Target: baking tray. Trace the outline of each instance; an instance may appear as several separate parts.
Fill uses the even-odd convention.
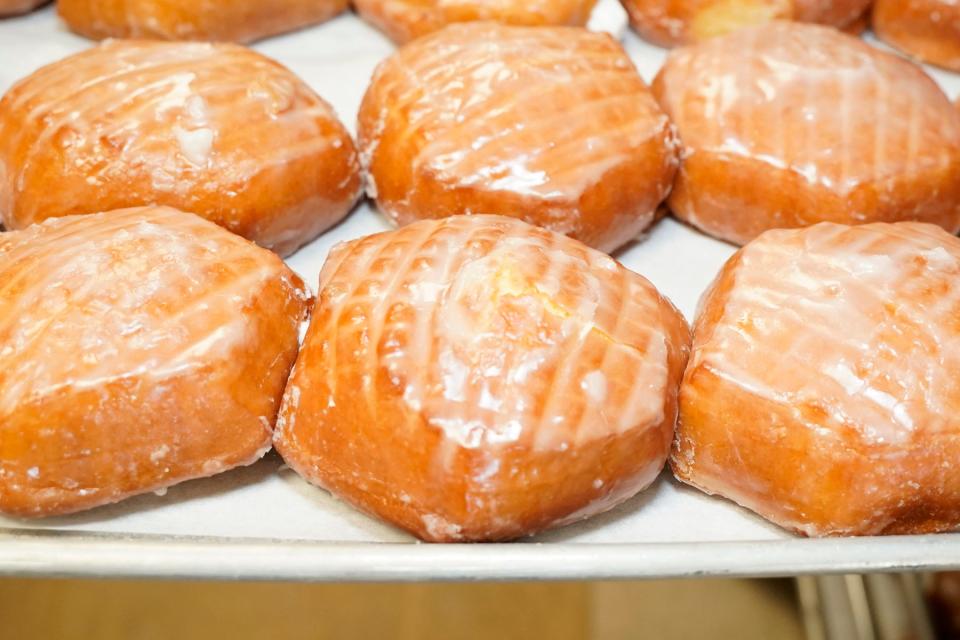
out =
[[[625,578],[706,575],[792,575],[805,573],[960,568],[960,535],[816,540],[796,538],[731,503],[682,486],[665,473],[651,488],[607,514],[518,543],[449,546],[419,544],[406,534],[359,513],[297,477],[272,453],[254,466],[173,487],[162,496],[150,494],[74,516],[27,522],[0,518],[0,574],[14,575],[323,580],[419,580]],[[289,66],[332,104],[351,130],[363,92],[376,64],[394,50],[389,41],[349,13],[323,25],[257,44],[255,48]],[[691,318],[699,296],[734,249],[667,218],[615,257],[650,279]],[[26,17],[0,21],[0,92],[40,66],[90,46],[90,41],[68,34],[49,7]],[[368,203],[363,203],[342,223],[290,258],[288,263],[314,287],[327,250],[337,242],[390,228]],[[664,60],[665,52],[623,32],[622,40],[644,77],[650,81]],[[624,19],[616,0],[602,0],[598,15],[615,32]],[[960,77],[933,71],[951,97],[960,92]]]

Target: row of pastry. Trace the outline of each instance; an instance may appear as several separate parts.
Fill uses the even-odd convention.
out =
[[[429,541],[505,541],[578,521],[619,505],[650,485],[668,461],[677,479],[734,501],[787,529],[813,536],[940,532],[960,527],[960,384],[956,375],[960,362],[960,240],[934,225],[910,222],[815,226],[764,232],[728,261],[703,298],[694,330],[650,282],[581,242],[509,217],[481,215],[428,220],[338,245],[326,259],[302,348],[297,346],[300,326],[312,309],[306,286],[273,254],[197,216],[161,206],[55,218],[0,237],[0,511],[23,518],[72,513],[254,462],[273,446],[298,474],[357,508]]]
[[[957,113],[928,77],[912,65],[826,28],[776,23],[675,52],[650,93],[614,41],[576,29],[523,29],[484,24],[454,26],[407,46],[379,68],[360,113],[360,154],[325,104],[281,66],[237,46],[111,42],[42,70],[13,88],[0,103],[0,208],[11,231],[0,238],[0,510],[25,517],[74,512],[253,462],[273,445],[296,472],[356,506],[429,540],[503,540],[579,520],[617,505],[649,485],[668,459],[680,480],[736,501],[784,527],[811,535],[931,532],[952,529],[960,520],[960,469],[957,465],[957,282],[960,242],[940,227],[907,222],[846,226],[798,216],[823,209],[843,223],[914,219],[956,230]],[[693,331],[653,285],[580,241],[611,250],[648,224],[677,171],[670,204],[676,213],[716,235],[749,244],[724,267],[705,297]],[[406,226],[336,247],[322,271],[316,300],[279,258],[220,227],[287,253],[344,214],[360,191],[359,163],[382,210]],[[312,305],[312,316],[302,348],[296,336]]]
[[[402,225],[421,219],[480,213],[511,215],[610,252],[633,240],[652,223],[662,202],[679,218],[718,238],[742,245],[767,229],[802,227],[824,221],[853,224],[910,220],[934,223],[953,233],[960,229],[960,113],[922,68],[837,31],[816,25],[774,22],[673,51],[649,89],[620,45],[607,35],[569,27],[512,27],[489,23],[456,24],[404,46],[377,68],[360,108],[357,146],[330,107],[288,69],[248,49],[229,44],[110,41],[45,67],[15,85],[0,101],[0,215],[7,229],[18,229],[51,217],[145,205],[165,205],[195,213],[284,256],[345,217],[364,185],[385,216]]]
[[[833,26],[855,34],[865,29],[870,15],[875,32],[884,40],[920,60],[960,71],[960,8],[954,0],[621,0],[636,31],[650,41],[665,47],[688,44],[773,20],[792,20]],[[58,0],[58,9],[66,24],[79,34],[98,39],[107,37],[248,42],[323,22],[347,9],[349,0],[250,0],[229,3],[199,3],[186,0]],[[414,0],[352,0],[357,13],[399,43],[404,43],[453,23],[486,20],[521,26],[585,26],[597,0],[460,0],[453,2]],[[49,0],[0,0],[0,16],[27,12]]]

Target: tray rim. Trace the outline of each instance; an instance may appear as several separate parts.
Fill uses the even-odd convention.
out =
[[[88,533],[62,530],[0,529],[0,577],[33,577],[312,582],[515,581],[617,580],[710,577],[785,577],[803,575],[947,570],[960,568],[960,535],[948,534],[877,537],[714,542],[643,543],[528,543],[460,544],[322,542],[303,540]]]
[[[631,543],[523,542],[504,544],[438,545],[409,543],[317,541],[285,538],[217,537],[8,528],[0,524],[0,576],[225,580],[273,580],[318,582],[485,581],[530,580],[641,579],[693,577],[761,577],[949,569],[960,569],[960,535],[950,534],[874,538],[749,540],[688,542],[637,542]],[[628,31],[622,40],[635,64],[665,53]],[[948,95],[956,96],[960,76],[924,67]],[[47,7],[25,18],[44,30],[57,23],[53,9]],[[872,46],[888,49],[868,34],[865,38]],[[340,115],[349,125],[352,114],[341,111]],[[264,43],[281,41],[284,35]],[[262,51],[272,46],[254,47]]]

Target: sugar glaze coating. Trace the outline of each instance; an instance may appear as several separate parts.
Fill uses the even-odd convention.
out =
[[[71,30],[93,39],[114,38],[147,38],[151,39],[250,42],[325,21],[347,9],[349,0],[63,0],[57,0],[58,12]]]
[[[676,414],[676,391],[689,347],[689,331],[679,312],[647,281],[604,255],[566,237],[500,216],[461,216],[419,223],[336,246],[323,269],[315,313],[286,391],[274,443],[292,469],[354,505],[430,541],[506,540],[606,511],[649,485],[662,468],[672,437]]]
[[[955,71],[960,71],[960,4],[955,0],[876,0],[872,16],[873,29],[879,38],[906,53],[922,61]]]
[[[960,116],[934,81],[915,65],[836,31],[815,25],[781,22],[745,30],[672,52],[653,85],[654,93],[675,124],[681,138],[683,162],[668,202],[675,215],[712,235],[741,245],[769,228],[801,227],[823,221],[852,224],[885,221],[915,220],[937,224],[954,233],[960,225]]]
[[[609,36],[580,29],[506,27],[490,23],[454,25],[406,46],[379,66],[362,103],[359,120],[360,156],[369,173],[368,192],[385,215],[403,225],[422,218],[479,213],[509,215],[572,237],[608,252],[637,237],[653,220],[656,209],[668,193],[678,163],[673,129],[621,46]]]
[[[345,216],[362,190],[358,158],[352,140],[329,106],[285,67],[246,48],[227,44],[168,43],[139,41],[111,41],[47,66],[18,83],[0,101],[0,215],[7,228],[17,229],[49,217],[152,204],[166,205],[196,213],[281,254],[288,254]]]
[[[680,423],[671,462],[677,477],[710,493],[725,496],[782,526],[811,536],[928,533],[953,529],[960,524],[960,364],[960,240],[936,226],[917,223],[873,224],[853,227],[825,223],[801,230],[770,230],[730,259],[703,299],[695,328],[694,346],[681,390]]]
[[[776,20],[791,20],[822,24],[856,32],[863,27],[863,19],[872,0],[620,0],[630,16],[631,24],[642,37],[660,46],[669,47],[698,42],[743,28]]]
[[[309,296],[303,284],[278,257],[198,217],[167,208],[138,208],[99,214],[52,219],[20,231],[0,233],[0,511],[28,517],[74,512],[254,462],[270,448],[271,434],[284,385],[297,352],[299,328],[307,313]]]
[[[449,24],[486,20],[520,26],[586,26],[597,0],[354,0],[354,5],[361,16],[384,32],[395,42],[402,44],[440,29]]]

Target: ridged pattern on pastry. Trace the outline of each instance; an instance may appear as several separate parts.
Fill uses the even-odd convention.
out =
[[[270,448],[271,432],[286,379],[297,353],[299,326],[306,315],[309,296],[301,281],[273,254],[198,217],[167,208],[142,208],[54,219],[17,231],[0,233],[0,511],[31,517],[76,511],[253,462]]]
[[[248,42],[290,31],[327,20],[347,9],[349,0],[58,0],[57,7],[62,18],[73,31],[91,38],[144,38],[155,39]]]
[[[954,233],[960,225],[960,116],[934,81],[919,68],[897,56],[876,49],[859,40],[820,26],[782,22],[749,29],[672,52],[653,85],[654,93],[675,124],[681,138],[683,162],[668,203],[676,215],[715,236],[742,244],[767,229],[803,226],[823,221],[853,224],[882,221],[918,220],[937,224]]]
[[[111,41],[48,66],[19,82],[0,101],[0,215],[6,227],[17,229],[44,218],[158,203],[196,213],[282,254],[289,253],[345,216],[361,191],[358,158],[352,140],[329,106],[285,67],[244,47],[226,44],[170,43],[139,41]]]
[[[672,435],[676,411],[676,388],[687,355],[689,336],[683,317],[646,280],[574,240],[501,216],[463,216],[423,222],[337,246],[322,271],[315,314],[286,392],[275,443],[291,468],[355,505],[432,541],[510,539],[606,510],[647,486],[661,469]]]
[[[368,191],[386,215],[403,225],[417,219],[479,213],[509,215],[572,236],[600,249],[611,250],[633,239],[652,222],[656,207],[668,194],[677,162],[673,129],[622,48],[609,36],[580,29],[505,27],[487,22],[452,26],[408,45],[379,66],[361,107],[359,130],[361,156],[369,172]]]
[[[951,529],[960,524],[960,360],[960,240],[935,226],[916,223],[874,224],[853,227],[824,223],[802,230],[772,230],[748,245],[729,261],[706,295],[695,328],[694,347],[681,390],[680,425],[671,463],[678,477],[709,492],[725,496],[785,527],[811,535],[860,535],[933,532]]]

